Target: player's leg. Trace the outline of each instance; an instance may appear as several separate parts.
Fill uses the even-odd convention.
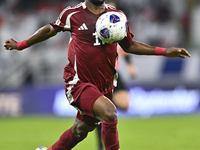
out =
[[[77,116],[79,120],[83,121],[86,124],[90,126],[95,127],[99,121],[102,121],[102,136],[106,150],[118,150],[119,148],[119,143],[117,127],[118,120],[117,119],[117,113],[115,105],[112,103],[110,99],[112,98],[112,92],[109,93],[104,96],[97,90],[95,88],[91,87],[86,87],[88,88],[85,88],[76,104],[73,104],[77,107],[86,115],[81,115]]]
[[[112,98],[112,92],[109,93],[104,96],[97,90],[92,87],[86,87],[80,96],[77,102],[78,103],[73,104],[74,106],[79,108],[81,112],[82,112],[86,115],[80,115],[80,113],[78,113],[77,118],[86,124],[80,123],[76,125],[75,123],[75,131],[71,133],[77,136],[81,136],[83,139],[87,136],[88,132],[92,131],[94,128],[98,126],[99,121],[102,121],[102,136],[104,143],[105,149],[108,150],[118,150],[119,148],[119,143],[117,127],[118,120],[117,119],[117,113],[115,105],[107,98]],[[89,131],[86,125],[90,126]]]
[[[51,146],[48,150],[70,150],[77,144],[85,138],[87,137],[88,132],[92,131],[93,130],[98,126],[99,120],[94,117],[93,112],[93,108],[92,108],[94,103],[102,94],[92,87],[86,87],[80,94],[80,91],[74,91],[73,95],[74,99],[74,101],[72,104],[72,105],[80,110],[80,111],[78,111],[75,121],[72,127],[64,132],[56,143]]]
[[[117,129],[117,120],[116,109],[112,102],[107,98],[104,96],[97,90],[92,87],[86,87],[79,97],[77,101],[73,105],[79,108],[81,112],[82,112],[87,115],[80,115],[80,113],[77,114],[77,117],[73,126],[69,129],[63,133],[63,134],[57,142],[49,148],[47,149],[50,150],[71,150],[74,146],[85,138],[87,137],[88,132],[92,131],[96,127],[97,127],[99,120],[105,121],[103,122],[102,123],[103,139],[106,150],[118,150],[119,148],[119,143]]]
[[[77,118],[76,117],[75,122],[72,127],[64,132],[61,136],[58,141],[49,148],[46,150],[70,150],[81,141],[87,137],[88,133],[89,132],[95,129],[95,127],[92,127],[86,124],[82,121]]]
[[[124,84],[123,85],[123,80],[122,82],[120,75],[118,78],[118,83],[117,87],[114,88],[114,91],[112,101],[115,105],[115,106],[121,110],[125,111],[126,110],[128,109],[129,103],[129,99],[128,92]],[[101,136],[102,138],[101,131],[101,126],[100,124],[97,128],[97,134],[98,144],[97,142],[98,146],[98,150],[103,150],[102,145],[103,145],[102,142]]]
[[[103,96],[99,97],[95,102],[93,106],[93,108],[94,114],[97,119],[102,120],[102,137],[104,144],[106,150],[118,150],[119,148],[119,143],[117,125],[118,121],[117,117],[117,113],[115,105],[110,101],[107,97],[111,98],[112,97],[112,93],[107,94],[109,95],[105,95],[108,97]]]

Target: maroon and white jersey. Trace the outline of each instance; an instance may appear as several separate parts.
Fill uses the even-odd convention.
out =
[[[68,50],[68,54],[69,64],[66,65],[64,75],[65,82],[71,86],[75,84],[79,81],[86,83],[91,84],[95,86],[99,89],[102,94],[106,93],[110,91],[114,88],[113,83],[114,75],[116,74],[115,65],[117,54],[117,44],[106,44],[101,41],[98,37],[96,32],[95,25],[98,18],[101,14],[97,15],[90,12],[86,7],[85,3],[81,3],[74,7],[70,6],[63,10],[56,21],[50,23],[56,31],[71,31],[71,38],[69,44]],[[128,30],[128,35],[124,40],[120,42],[120,45],[124,45],[128,46],[132,41],[133,36]],[[103,13],[110,11],[120,11],[115,9],[115,8],[109,5],[106,5],[106,11]]]

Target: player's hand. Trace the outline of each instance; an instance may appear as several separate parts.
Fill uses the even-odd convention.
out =
[[[12,39],[9,39],[4,42],[4,46],[5,50],[13,50],[14,49],[19,50],[17,47],[17,41],[11,38]]]
[[[191,57],[191,56],[186,49],[182,48],[175,48],[174,47],[166,49],[165,54],[166,57],[181,57],[182,58]]]

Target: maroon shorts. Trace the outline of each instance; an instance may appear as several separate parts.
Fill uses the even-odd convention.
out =
[[[80,120],[87,124],[88,125],[94,127],[98,126],[100,120],[96,119],[93,113],[93,106],[95,102],[99,97],[103,95],[100,91],[93,87],[89,86],[88,86],[84,88],[84,89],[80,94],[77,100],[71,103],[71,105],[75,107],[79,110],[76,117]],[[110,99],[112,98],[112,92],[110,92],[107,94],[104,95]],[[73,95],[73,97],[77,97],[74,95]],[[75,94],[77,92],[73,93]]]

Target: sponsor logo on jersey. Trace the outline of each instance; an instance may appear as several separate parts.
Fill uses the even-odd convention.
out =
[[[88,30],[88,28],[84,22],[78,29],[79,30]]]

